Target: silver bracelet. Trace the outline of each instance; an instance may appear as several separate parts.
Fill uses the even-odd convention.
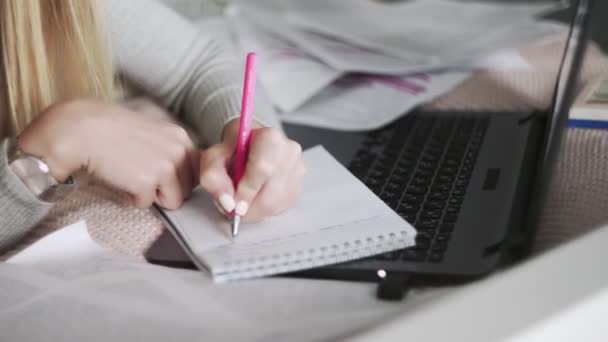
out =
[[[75,189],[75,181],[71,176],[64,182],[59,182],[51,175],[49,167],[42,158],[25,153],[18,148],[18,139],[12,139],[9,141],[8,160],[8,165],[11,170],[21,181],[31,193],[41,201],[50,202],[55,202],[64,198]]]

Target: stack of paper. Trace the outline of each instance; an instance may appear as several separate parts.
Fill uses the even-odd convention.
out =
[[[260,57],[260,81],[270,101],[280,113],[282,121],[343,130],[359,130],[374,129],[394,120],[420,104],[431,100],[448,91],[468,77],[473,70],[480,68],[527,68],[527,63],[513,48],[562,31],[563,27],[553,23],[537,20],[536,16],[556,8],[555,2],[542,2],[535,4],[464,2],[449,0],[376,1],[366,0],[306,1],[284,0],[233,1],[226,12],[228,24],[237,41],[241,53],[255,51]]]

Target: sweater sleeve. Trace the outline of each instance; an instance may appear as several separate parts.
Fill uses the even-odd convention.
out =
[[[0,144],[0,254],[5,251],[20,239],[41,220],[45,217],[51,207],[50,203],[43,202],[36,198],[13,172],[8,165],[8,157],[9,139],[4,139]]]
[[[239,115],[242,77],[240,64],[236,62],[223,42],[211,33],[199,30],[193,24],[160,2],[147,0],[111,0],[110,5],[110,25],[114,62],[118,70],[132,82],[158,100],[172,111],[181,115],[184,122],[197,132],[203,143],[209,145],[220,141],[223,128],[226,123]],[[256,110],[256,120],[264,124],[275,121],[272,117],[266,118]]]

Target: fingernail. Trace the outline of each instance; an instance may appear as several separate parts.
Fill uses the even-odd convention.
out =
[[[249,206],[247,202],[243,201],[239,201],[236,205],[235,209],[234,209],[236,214],[239,216],[244,216],[246,215],[249,208]]]
[[[232,212],[235,208],[235,202],[232,196],[231,196],[227,194],[223,194],[219,196],[218,200],[222,208],[228,213]]]

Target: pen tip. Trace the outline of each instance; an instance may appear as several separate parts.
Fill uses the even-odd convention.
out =
[[[232,235],[233,240],[238,235],[240,222],[240,216],[236,215],[233,217],[231,229]]]

